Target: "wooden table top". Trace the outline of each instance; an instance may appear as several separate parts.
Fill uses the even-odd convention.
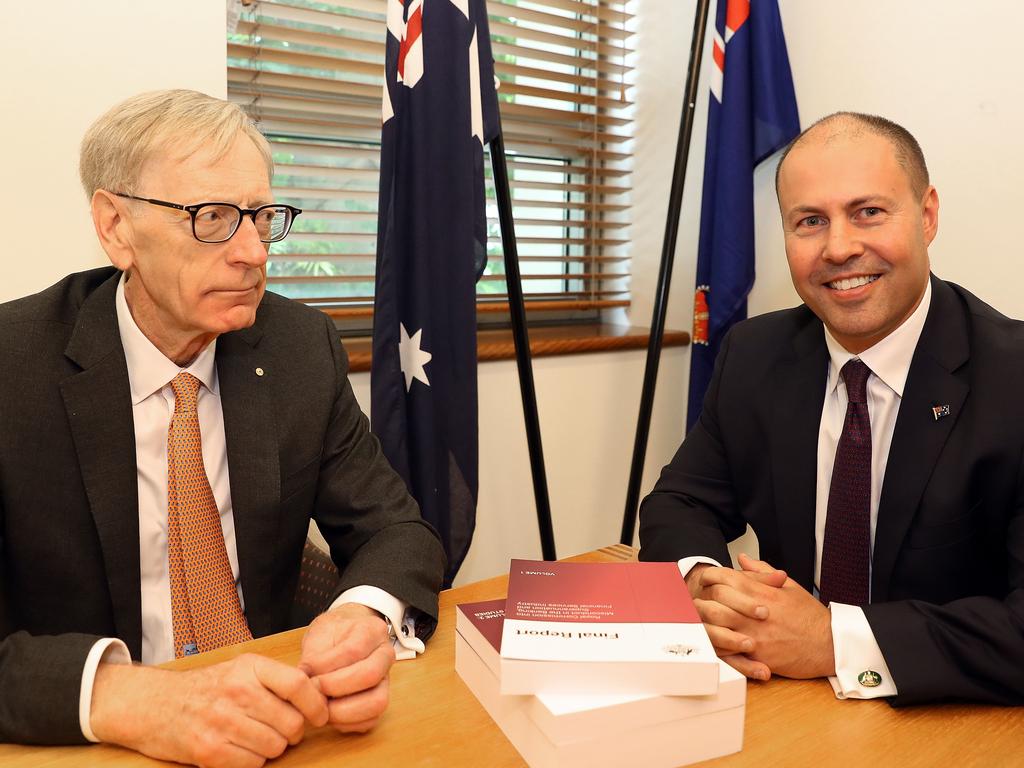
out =
[[[801,681],[774,679],[767,683],[748,683],[744,747],[740,753],[699,764],[716,768],[818,765],[824,760],[865,767],[1004,766],[1024,765],[1024,708],[953,704],[894,709],[883,701],[837,701],[826,680]],[[269,764],[275,767],[343,765],[347,768],[393,766],[487,766],[495,768],[525,765],[521,758],[454,671],[455,604],[504,597],[508,577],[499,577],[442,592],[439,626],[424,655],[417,660],[396,663],[391,672],[391,703],[378,728],[366,735],[341,735],[329,728],[309,729],[303,742]],[[98,765],[119,767],[168,765],[114,746],[60,747],[27,747],[0,744],[0,764],[6,768],[71,767]],[[256,652],[296,665],[302,629],[275,635],[166,665],[170,668],[183,669],[218,662],[243,652]],[[571,559],[593,561],[630,560],[636,555],[629,547],[615,545]]]

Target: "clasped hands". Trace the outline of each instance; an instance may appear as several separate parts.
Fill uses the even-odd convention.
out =
[[[721,659],[749,678],[767,681],[773,674],[794,678],[808,678],[828,676],[835,674],[830,611],[800,585],[767,563],[741,554],[738,569],[698,564],[685,577],[691,596],[717,653]]]
[[[173,672],[150,667],[101,664],[94,684],[91,723],[94,733],[102,741],[120,744],[153,757],[202,766],[257,768],[302,740],[307,722],[317,727],[329,724],[343,732],[364,732],[375,726],[388,703],[388,673],[396,658],[383,619],[373,610],[358,604],[344,604],[316,618],[304,637],[298,668],[250,653],[222,663],[183,672]]]

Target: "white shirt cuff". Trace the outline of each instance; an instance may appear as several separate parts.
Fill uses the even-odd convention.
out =
[[[832,602],[830,606],[831,612],[831,628],[834,647],[836,676],[828,678],[838,699],[854,698],[864,699],[892,696],[898,694],[894,681],[864,613],[860,607]]]
[[[345,590],[330,606],[331,610],[345,603],[358,603],[377,611],[387,617],[393,629],[393,643],[397,660],[414,659],[416,655],[425,651],[424,642],[415,636],[415,613],[407,604],[380,588],[368,585],[361,585]]]
[[[113,638],[105,638],[96,642],[91,649],[84,666],[80,690],[79,713],[80,727],[84,737],[89,741],[95,743],[99,742],[91,728],[91,715],[92,697],[96,674],[100,663],[131,664],[131,658],[127,646],[121,640]]]
[[[678,560],[678,566],[684,580],[695,565],[704,563],[714,566],[721,567],[720,563],[711,558],[703,556],[690,556]]]

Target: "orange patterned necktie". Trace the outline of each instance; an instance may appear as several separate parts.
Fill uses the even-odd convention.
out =
[[[179,658],[252,639],[240,602],[226,550],[219,514],[204,467],[197,404],[200,381],[189,373],[181,372],[171,381],[175,397],[175,407],[168,434],[168,547],[175,657]]]

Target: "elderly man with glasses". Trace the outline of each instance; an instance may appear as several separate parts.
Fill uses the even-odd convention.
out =
[[[83,141],[80,168],[97,235],[113,266],[72,275],[41,293],[0,306],[0,357],[8,363],[0,398],[0,740],[33,743],[115,742],[162,759],[207,765],[259,765],[302,738],[306,723],[359,732],[372,727],[388,703],[387,674],[398,650],[413,656],[435,624],[444,557],[438,540],[380,451],[347,381],[347,359],[327,316],[265,291],[268,245],[286,237],[300,209],[273,201],[271,147],[236,106],[192,91],[166,91],[139,95],[115,107],[92,126]],[[310,625],[297,669],[253,654],[190,672],[170,672],[148,666],[291,628],[296,622],[293,602],[310,518],[316,521],[343,576],[336,601]]]

